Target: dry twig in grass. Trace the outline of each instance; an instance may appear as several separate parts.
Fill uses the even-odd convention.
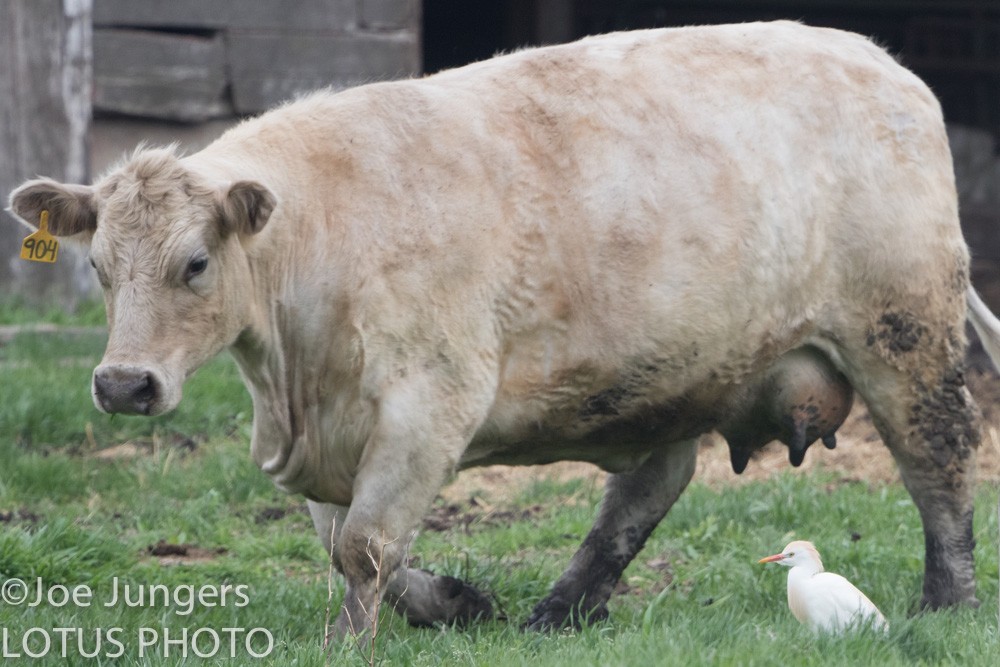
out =
[[[366,608],[364,601],[359,598],[358,602],[367,620],[367,627],[358,628],[354,624],[355,619],[348,615],[349,630],[359,652],[369,667],[375,667],[377,643],[380,627],[379,622],[384,582],[382,578],[385,548],[394,543],[396,539],[386,541],[384,533],[376,556],[372,550],[372,535],[368,539],[366,552],[375,571],[375,586],[370,607]],[[330,644],[335,635],[335,630],[331,623],[333,604],[334,551],[335,519],[331,526],[328,577],[328,598],[325,612],[323,648],[326,652],[326,664],[329,665],[331,657]],[[365,639],[366,633],[368,637],[366,652]]]
[[[328,567],[328,596],[325,614],[323,648],[326,653],[326,664],[329,665],[330,654],[329,649],[330,642],[333,631],[331,625],[334,567],[334,550],[335,546],[334,539],[336,523],[336,517],[331,524],[330,537],[330,547]]]

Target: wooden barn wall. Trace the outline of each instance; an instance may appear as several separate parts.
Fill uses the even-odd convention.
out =
[[[257,113],[301,93],[327,86],[339,89],[370,81],[409,76],[420,72],[420,0],[171,0],[94,0],[94,111],[196,123],[212,118]]]
[[[71,243],[62,243],[57,264],[24,261],[19,258],[21,241],[30,232],[5,210],[9,193],[26,179],[42,175],[71,182],[85,182],[88,178],[88,158],[90,119],[91,44],[91,0],[0,0],[0,203],[0,299],[20,298],[28,302],[73,305],[92,292],[91,270],[85,253]]]

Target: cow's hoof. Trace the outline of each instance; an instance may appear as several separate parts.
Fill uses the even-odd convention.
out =
[[[609,614],[606,607],[603,603],[594,609],[587,611],[581,610],[579,604],[571,605],[564,600],[557,598],[546,598],[537,605],[528,620],[522,628],[527,631],[544,632],[565,629],[579,629],[586,625],[606,620]]]
[[[464,625],[475,620],[492,618],[493,614],[493,608],[492,603],[488,597],[476,588],[461,580],[450,576],[441,576],[438,581],[439,589],[447,600],[445,604],[449,609],[450,613],[449,624]]]
[[[920,602],[920,610],[926,610],[933,611],[961,606],[966,606],[975,609],[980,607],[981,602],[974,596],[960,600],[945,600],[930,598],[924,595]]]
[[[462,580],[449,576],[435,576],[433,585],[435,606],[434,614],[407,613],[407,619],[413,627],[426,627],[442,624],[447,625],[464,626],[474,621],[493,618],[493,606],[491,600],[476,588]]]

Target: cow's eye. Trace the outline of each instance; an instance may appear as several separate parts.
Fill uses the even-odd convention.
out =
[[[208,261],[208,257],[196,257],[189,262],[185,278],[189,280],[203,273],[207,267]]]
[[[95,261],[92,257],[88,256],[89,263],[92,267],[97,275],[98,280],[102,287],[107,288],[109,284],[105,275],[97,266]]]

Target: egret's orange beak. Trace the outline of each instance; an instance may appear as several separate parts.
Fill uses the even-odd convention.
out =
[[[781,560],[785,558],[785,554],[777,554],[766,557],[759,560],[758,563],[764,563],[773,562]]]

